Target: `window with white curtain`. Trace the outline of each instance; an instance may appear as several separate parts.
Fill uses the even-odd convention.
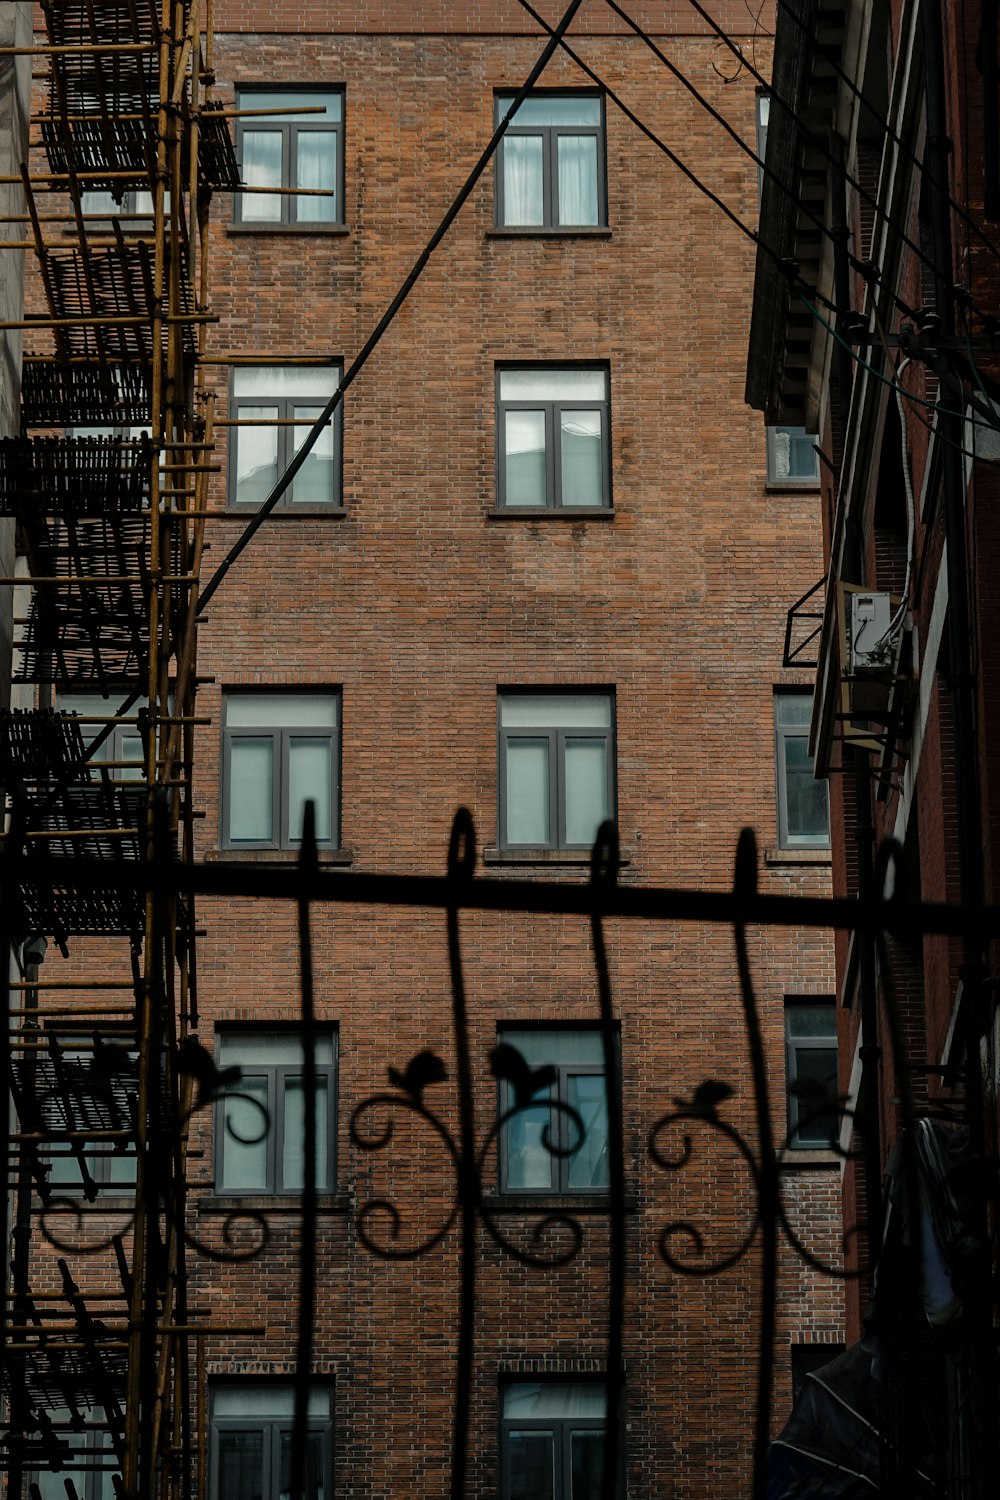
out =
[[[606,225],[604,103],[598,93],[567,93],[552,91],[531,94],[524,100],[508,126],[498,152],[496,179],[496,224],[512,228],[582,228]],[[517,95],[503,92],[496,97],[496,121],[500,124]]]
[[[261,506],[340,384],[340,366],[287,366],[270,367],[250,365],[232,369],[230,411],[231,420],[228,475],[228,496],[231,507]],[[338,507],[340,503],[340,465],[342,408],[337,409],[279,502],[279,507],[289,512],[304,507]]]
[[[216,1190],[221,1193],[301,1193],[304,1184],[305,1132],[304,1048],[301,1033],[285,1031],[221,1031],[216,1038],[216,1059],[219,1070],[239,1069],[239,1076],[217,1101],[215,1164]],[[335,1184],[336,1058],[336,1033],[324,1029],[315,1036],[316,1102],[316,1188],[328,1192]]]
[[[246,191],[235,195],[236,223],[276,229],[292,227],[313,228],[342,224],[343,146],[344,97],[342,90],[251,88],[238,90],[237,150]]]
[[[607,1192],[609,1181],[608,1142],[608,1107],[602,1034],[596,1027],[502,1028],[498,1041],[517,1050],[534,1073],[546,1068],[547,1078],[526,1107],[516,1108],[517,1099],[508,1081],[501,1081],[499,1102],[503,1127],[500,1138],[500,1181],[504,1192],[579,1193]]]
[[[601,1500],[604,1441],[607,1418],[607,1390],[601,1381],[562,1378],[550,1380],[510,1380],[501,1389],[501,1456],[503,1500]]]
[[[787,426],[769,426],[766,431],[767,455],[767,481],[770,486],[793,488],[812,488],[819,484],[819,462],[815,437],[801,427]]]
[[[554,368],[540,365],[497,369],[498,509],[596,509],[610,506],[608,369],[601,367]]]
[[[581,691],[503,691],[498,695],[498,733],[499,841],[502,849],[591,849],[602,821],[614,817],[614,695]]]
[[[301,840],[305,806],[310,799],[314,803],[316,842],[322,846],[336,846],[339,840],[339,781],[341,701],[338,691],[228,692],[223,699],[223,754],[222,843],[229,848],[287,849],[296,847]]]
[[[246,1379],[215,1382],[211,1388],[210,1483],[211,1500],[286,1500],[291,1493],[294,1428],[295,1388],[291,1381],[269,1382]],[[331,1500],[333,1460],[333,1386],[316,1382],[309,1389],[307,1412],[304,1500]]]

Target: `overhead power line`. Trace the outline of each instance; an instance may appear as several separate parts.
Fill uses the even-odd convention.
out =
[[[435,250],[444,238],[494,155],[512,118],[545,69],[583,1],[571,0],[567,9],[466,180],[458,192],[383,315],[346,372],[343,379],[257,512],[231,548],[201,593],[197,608],[200,616],[230,569],[276,506],[342,402],[345,395],[405,303]]]
[[[832,70],[894,144],[919,171],[923,172],[924,164],[900,134],[894,130],[888,120],[875,109],[863,92],[837,60],[832,49],[822,45],[788,0],[778,0],[779,7],[787,13],[796,26],[806,37],[812,48]],[[949,193],[948,200],[951,208],[997,260],[1000,261],[1000,249],[968,212]]]

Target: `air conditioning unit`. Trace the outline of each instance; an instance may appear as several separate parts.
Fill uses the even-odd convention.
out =
[[[859,591],[850,595],[850,622],[848,640],[848,664],[850,672],[858,672],[867,669],[892,668],[895,645],[889,636],[893,612],[889,593]]]

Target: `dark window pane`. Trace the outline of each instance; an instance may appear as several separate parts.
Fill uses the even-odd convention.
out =
[[[795,1143],[804,1146],[828,1146],[837,1138],[839,1123],[835,1108],[826,1113],[823,1108],[825,1099],[833,1100],[837,1093],[837,1048],[797,1048],[795,1059],[796,1084],[804,1087],[809,1091],[805,1094],[796,1093],[797,1111],[799,1122]]]
[[[305,1500],[325,1500],[323,1466],[323,1435],[314,1431],[307,1434],[305,1477]],[[279,1435],[280,1449],[280,1477],[279,1500],[290,1500],[291,1490],[293,1433],[283,1430]]]
[[[546,1105],[526,1107],[513,1116],[507,1124],[507,1186],[512,1189],[547,1189],[553,1186],[553,1168],[555,1160],[549,1147],[551,1124],[550,1108]]]
[[[576,1432],[571,1435],[571,1461],[572,1473],[571,1500],[600,1500],[604,1444],[603,1434],[596,1432]]]
[[[571,1189],[593,1190],[606,1188],[608,1184],[608,1138],[606,1089],[603,1075],[571,1075],[568,1080],[568,1102],[578,1113],[583,1123],[585,1133],[582,1145],[569,1157],[568,1184]],[[568,1132],[571,1144],[575,1144],[575,1126],[570,1122]]]
[[[259,1430],[243,1432],[221,1430],[218,1436],[218,1495],[226,1500],[263,1500],[264,1464],[263,1432]]]
[[[545,1432],[513,1431],[507,1433],[507,1446],[509,1470],[509,1500],[554,1500],[554,1449],[552,1435]]]

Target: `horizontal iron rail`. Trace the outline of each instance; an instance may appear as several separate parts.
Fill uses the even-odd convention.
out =
[[[0,858],[0,889],[5,882],[63,888],[172,892],[341,904],[594,915],[714,924],[882,931],[908,938],[916,932],[955,935],[977,930],[984,939],[1000,937],[1000,907],[911,902],[899,896],[864,901],[845,899],[703,891],[672,887],[621,886],[606,878],[572,883],[542,879],[498,879],[469,876],[404,875],[255,865],[234,860],[198,864],[161,860],[126,866],[94,859],[21,856]]]

